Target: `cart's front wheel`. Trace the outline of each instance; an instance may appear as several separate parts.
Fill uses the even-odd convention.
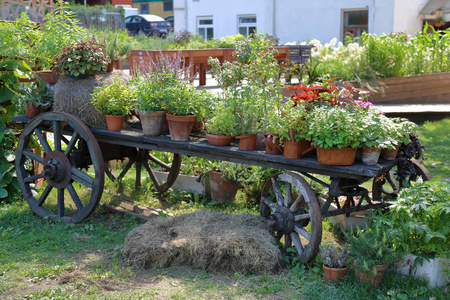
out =
[[[317,200],[313,191],[306,181],[298,174],[290,172],[275,174],[267,181],[262,191],[260,211],[261,215],[268,223],[273,232],[275,237],[281,241],[284,235],[284,250],[288,255],[288,249],[294,246],[300,258],[299,264],[303,264],[312,261],[318,252],[322,234],[322,225],[321,212]]]
[[[29,123],[24,129],[19,140],[16,153],[16,171],[19,184],[22,194],[33,211],[41,217],[47,217],[52,220],[61,220],[67,223],[76,223],[87,217],[95,210],[102,196],[104,181],[104,166],[101,152],[95,137],[84,123],[72,115],[59,112],[49,112],[38,116]],[[35,174],[30,174],[30,170],[33,165]]]

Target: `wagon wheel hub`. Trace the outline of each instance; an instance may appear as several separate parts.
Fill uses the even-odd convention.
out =
[[[51,186],[58,188],[63,188],[67,186],[71,179],[71,165],[69,159],[62,152],[58,151],[54,151],[49,153],[44,160],[43,174]]]
[[[273,231],[278,231],[287,234],[293,231],[295,223],[293,212],[292,214],[287,207],[279,207],[279,209],[271,215],[270,215],[268,219],[268,223],[269,227],[271,227]]]

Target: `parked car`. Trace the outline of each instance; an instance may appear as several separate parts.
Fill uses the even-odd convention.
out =
[[[156,15],[148,14],[140,14],[138,15],[133,15],[125,18],[125,24],[127,29],[131,35],[141,34],[161,36],[165,36],[172,28],[171,24],[167,21],[160,17]]]
[[[164,18],[164,19],[169,22],[170,22],[173,29],[174,25],[174,17],[175,16],[171,15]]]

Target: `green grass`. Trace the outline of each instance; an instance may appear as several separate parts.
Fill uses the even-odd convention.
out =
[[[134,217],[120,217],[99,208],[86,220],[78,224],[68,224],[52,223],[33,214],[25,202],[11,204],[0,204],[0,299],[341,299],[450,299],[450,287],[428,288],[425,281],[412,278],[403,278],[389,270],[378,287],[359,283],[354,276],[353,270],[349,270],[345,280],[337,284],[329,284],[325,282],[319,257],[311,264],[304,266],[292,266],[274,274],[249,274],[245,271],[233,273],[198,270],[187,267],[174,267],[137,270],[129,267],[122,253],[124,240],[129,231],[143,223]],[[171,191],[159,198],[150,190],[135,191],[132,174],[128,175],[121,184],[107,181],[102,202],[110,201],[111,197],[119,192],[135,199],[137,203],[160,208],[176,214],[203,209],[213,209],[236,213],[248,212],[258,214],[260,210],[245,203],[243,195],[239,195],[236,204],[209,206],[207,202],[182,192]],[[450,118],[439,122],[428,122],[419,128],[422,142],[426,145],[426,166],[436,178],[450,179],[448,160]],[[343,241],[340,231],[328,221],[323,221],[323,242]]]

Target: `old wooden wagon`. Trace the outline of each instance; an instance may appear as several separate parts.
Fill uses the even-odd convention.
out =
[[[306,156],[299,159],[287,159],[280,155],[267,154],[262,151],[240,151],[235,142],[230,146],[211,146],[201,134],[192,137],[188,142],[172,141],[168,135],[153,137],[143,135],[140,129],[131,129],[114,132],[99,128],[90,128],[73,115],[60,112],[49,112],[32,119],[22,116],[13,119],[26,124],[19,140],[16,155],[16,168],[19,184],[24,197],[33,211],[41,217],[68,222],[80,222],[91,214],[97,206],[102,196],[105,174],[112,179],[122,178],[134,165],[137,187],[143,179],[151,180],[159,192],[165,192],[175,181],[180,169],[182,155],[193,156],[287,170],[275,175],[267,181],[262,191],[260,206],[261,215],[268,223],[277,239],[284,239],[285,248],[295,246],[299,254],[301,263],[311,261],[317,254],[322,236],[322,218],[385,206],[385,197],[395,197],[399,186],[389,171],[396,165],[396,161],[381,160],[376,166],[369,166],[358,163],[351,166],[330,166],[319,164],[315,156]],[[305,178],[311,179],[327,188],[326,202],[320,206],[315,194]],[[129,159],[120,174],[116,176],[104,165],[110,161],[125,158]],[[152,164],[170,172],[166,182],[159,182],[153,171]],[[152,155],[156,151],[171,153],[169,165]],[[57,204],[46,203],[52,190],[57,190]],[[419,175],[428,178],[429,174],[422,166],[416,163],[415,167]],[[362,184],[373,179],[371,194]],[[320,180],[316,173],[330,177],[330,184]],[[30,175],[29,169],[32,164],[38,172]],[[42,153],[30,150],[36,147],[42,149]],[[338,207],[333,209],[332,202]]]

